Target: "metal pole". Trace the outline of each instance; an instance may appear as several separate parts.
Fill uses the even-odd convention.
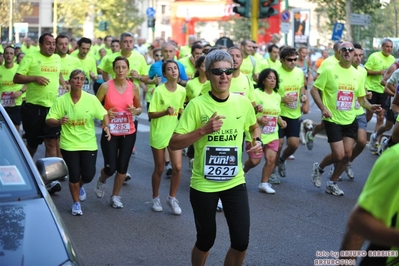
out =
[[[283,34],[285,35],[284,37],[284,41],[285,45],[288,45],[288,34]],[[289,8],[289,0],[285,0],[285,10],[288,10]]]
[[[358,25],[357,28],[358,29],[357,34],[357,42],[360,42],[360,25]]]
[[[58,15],[57,12],[58,14],[57,5],[57,0],[54,0],[53,5],[54,3],[53,12],[54,10],[53,15],[53,34],[55,38],[57,34]]]
[[[12,38],[13,28],[13,0],[10,0],[9,3],[9,9],[10,7],[9,12],[9,36],[8,38],[10,43],[12,41],[13,37]]]
[[[251,16],[251,39],[257,42],[258,40],[258,23],[259,5],[259,0],[254,0],[252,1]]]

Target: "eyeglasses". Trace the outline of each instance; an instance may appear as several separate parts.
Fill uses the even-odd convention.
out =
[[[162,54],[156,54],[153,56],[158,57],[162,57]]]
[[[352,47],[347,48],[349,47],[342,47],[340,50],[340,51],[345,52],[353,52],[354,50],[354,48]]]
[[[217,68],[213,68],[215,69],[211,69],[210,72],[215,75],[219,76],[223,74],[224,72],[227,75],[231,75],[234,71],[234,69],[232,68],[225,69]]]
[[[285,58],[286,61],[290,62],[297,61],[297,58]]]

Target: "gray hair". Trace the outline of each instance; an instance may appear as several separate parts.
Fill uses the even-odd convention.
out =
[[[128,32],[123,32],[120,36],[120,42],[122,42],[123,38],[128,37],[130,37],[134,39],[134,35],[132,33]]]
[[[229,62],[233,67],[233,61],[231,57],[226,51],[220,50],[215,50],[209,53],[208,53],[205,59],[205,69],[206,71],[210,71],[212,65],[216,62],[222,61]]]
[[[381,47],[385,46],[388,42],[389,42],[393,44],[393,41],[392,40],[388,38],[385,38],[382,40]]]

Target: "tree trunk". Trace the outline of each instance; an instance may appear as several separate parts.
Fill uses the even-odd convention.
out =
[[[398,35],[398,11],[396,3],[396,0],[393,0],[394,9],[395,15],[395,36],[397,39]]]
[[[348,41],[353,42],[352,32],[351,19],[352,8],[351,4],[351,0],[346,0],[345,10],[346,12],[346,24],[345,26],[347,34]]]

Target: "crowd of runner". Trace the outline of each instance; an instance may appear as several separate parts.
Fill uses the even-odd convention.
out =
[[[367,144],[366,127],[374,112],[377,116],[376,132],[371,135],[369,145],[371,152],[379,154],[399,141],[399,127],[395,123],[399,109],[398,83],[399,79],[399,65],[392,54],[394,44],[388,39],[383,40],[380,51],[372,53],[363,67],[363,49],[359,44],[348,42],[334,43],[334,54],[328,58],[325,54],[315,63],[311,62],[308,47],[278,46],[279,39],[269,43],[265,55],[258,53],[258,45],[253,40],[245,40],[231,47],[213,46],[190,35],[187,45],[179,47],[175,42],[156,39],[153,44],[147,44],[144,38],[135,39],[131,33],[125,31],[118,39],[110,36],[93,40],[83,37],[77,41],[65,35],[53,36],[47,33],[41,35],[36,47],[28,37],[22,45],[7,45],[1,49],[0,80],[1,103],[17,128],[26,140],[28,150],[32,157],[44,141],[46,157],[55,156],[64,158],[69,170],[69,186],[73,202],[71,215],[82,215],[81,202],[87,198],[84,185],[92,181],[96,173],[97,150],[96,121],[101,121],[103,130],[100,141],[104,163],[95,186],[95,193],[98,198],[105,196],[107,179],[115,175],[110,200],[112,208],[124,208],[120,194],[123,183],[131,179],[128,173],[129,161],[135,145],[138,126],[138,116],[143,112],[142,101],[145,101],[150,125],[150,144],[154,160],[154,169],[152,175],[152,211],[163,212],[159,191],[162,173],[170,177],[170,189],[165,202],[177,216],[182,213],[177,197],[182,168],[182,154],[189,156],[189,167],[192,171],[190,197],[197,228],[197,241],[192,252],[193,264],[203,265],[216,235],[214,212],[224,210],[231,234],[231,247],[226,256],[227,265],[234,265],[243,261],[248,243],[249,227],[249,208],[244,176],[265,158],[258,191],[270,194],[276,193],[274,185],[292,173],[286,172],[285,161],[293,156],[299,145],[302,116],[309,112],[309,96],[322,111],[319,124],[306,134],[306,145],[309,150],[313,149],[315,135],[325,129],[331,152],[319,162],[315,162],[309,174],[314,185],[319,189],[322,185],[322,177],[326,167],[332,165],[324,191],[335,196],[345,195],[337,183],[343,173],[350,179],[356,178],[351,166]],[[60,182],[56,181],[47,186],[51,194],[61,190]],[[382,135],[393,127],[392,136],[388,138]],[[242,163],[242,152],[248,153],[248,159]]]

